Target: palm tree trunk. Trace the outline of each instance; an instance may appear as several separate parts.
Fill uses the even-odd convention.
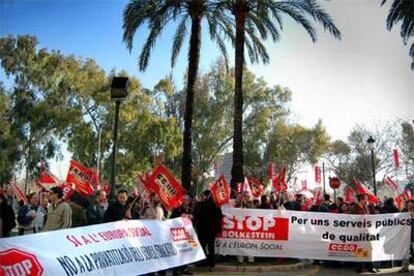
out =
[[[235,57],[235,84],[234,107],[234,121],[233,144],[233,156],[232,179],[234,182],[239,183],[243,181],[243,132],[242,128],[243,124],[243,90],[242,86],[243,78],[244,56],[245,30],[245,17],[244,13],[235,13],[236,25],[236,34]]]
[[[182,184],[186,189],[190,188],[192,176],[192,124],[193,116],[194,94],[194,89],[198,71],[200,54],[201,36],[201,17],[195,16],[192,20],[190,43],[188,58],[187,86],[184,119],[183,148],[182,167],[181,178]]]

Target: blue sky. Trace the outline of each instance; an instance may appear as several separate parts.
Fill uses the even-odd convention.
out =
[[[412,105],[414,98],[413,88],[414,74],[410,69],[410,59],[408,55],[408,46],[403,45],[399,33],[399,25],[391,33],[385,29],[385,20],[389,6],[383,7],[375,0],[333,0],[320,1],[335,21],[342,34],[342,41],[335,40],[319,29],[318,43],[312,43],[305,32],[295,25],[291,20],[284,18],[285,25],[280,42],[276,44],[267,43],[271,59],[271,64],[248,66],[256,75],[262,77],[271,85],[279,84],[290,87],[293,92],[293,99],[290,107],[294,113],[292,120],[308,126],[315,124],[318,119],[322,119],[332,137],[345,139],[354,124],[362,124],[372,127],[383,124],[387,121],[399,119],[412,120],[414,116]],[[173,34],[174,26],[167,28],[155,47],[149,67],[145,73],[139,72],[136,64],[139,51],[146,34],[146,30],[141,30],[136,34],[133,52],[129,53],[122,41],[122,13],[127,0],[0,0],[0,36],[29,34],[37,36],[41,46],[50,49],[58,49],[65,54],[93,58],[107,71],[113,68],[126,70],[140,79],[144,86],[151,87],[160,79],[171,73],[178,84],[182,83],[186,66],[187,49],[184,47],[176,67],[172,71],[170,61],[171,38]],[[207,34],[203,32],[201,63],[201,71],[206,71],[219,55],[217,50],[208,39]]]

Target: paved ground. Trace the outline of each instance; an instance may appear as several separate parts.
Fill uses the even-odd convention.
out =
[[[355,272],[355,270],[350,268],[337,268],[339,269],[322,267],[317,265],[313,265],[308,268],[303,270],[298,271],[298,270],[293,271],[279,272],[265,272],[261,273],[253,272],[243,272],[245,273],[237,272],[195,272],[194,275],[207,275],[214,276],[237,275],[261,275],[265,276],[274,275],[296,275],[300,276],[311,275],[320,275],[325,276],[342,275],[362,275]],[[399,268],[384,269],[380,269],[379,275],[407,275],[414,276],[414,266],[410,266],[410,270],[412,270],[408,273],[398,273]],[[368,275],[372,273],[365,272],[361,274],[363,275]]]

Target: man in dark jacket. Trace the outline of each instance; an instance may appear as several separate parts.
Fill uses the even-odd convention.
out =
[[[202,201],[197,204],[194,210],[194,214],[195,226],[200,243],[207,257],[207,263],[210,268],[213,268],[215,265],[215,243],[216,235],[222,231],[221,227],[222,213],[220,208],[216,206],[209,190],[207,190],[202,193]],[[208,251],[207,253],[206,248]]]
[[[104,219],[105,213],[108,207],[107,203],[107,199],[106,192],[103,190],[98,190],[95,194],[93,201],[88,207],[87,210],[87,217],[88,225],[98,224],[104,222]]]
[[[10,236],[10,232],[16,225],[15,218],[15,214],[13,209],[11,205],[8,204],[6,196],[4,194],[0,194],[0,216],[2,223],[2,233],[1,237],[8,237]]]
[[[128,193],[126,190],[122,189],[118,191],[117,196],[117,201],[109,205],[109,206],[105,213],[104,218],[104,222],[112,222],[124,219],[130,219],[130,211],[127,204],[128,198]]]
[[[404,258],[400,272],[409,272],[410,258],[409,259],[411,249],[414,250],[414,221],[413,224],[411,226],[411,243],[410,248],[406,257]],[[414,220],[414,199],[413,201],[412,199],[407,202],[407,206],[406,209],[403,210],[403,212],[407,212],[408,211],[410,215],[412,220]]]

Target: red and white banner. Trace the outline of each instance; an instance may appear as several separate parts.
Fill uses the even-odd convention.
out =
[[[96,172],[86,167],[77,161],[75,160],[71,160],[66,182],[73,184],[73,188],[82,195],[88,197],[92,195],[94,191],[94,182],[96,179]]]
[[[354,178],[352,181],[355,184],[356,188],[356,193],[359,194],[363,194],[368,196],[368,199],[369,203],[375,203],[375,204],[379,202],[378,198],[364,185],[360,182]]]
[[[398,149],[394,149],[393,152],[394,158],[394,162],[395,168],[397,168],[398,169],[400,165],[399,158],[399,154]]]
[[[402,213],[360,216],[354,215],[292,211],[234,208],[223,208],[223,231],[219,234],[216,244],[217,253],[225,255],[271,257],[325,260],[335,260],[349,262],[363,262],[401,260],[407,255],[410,245],[412,220],[407,213]]]
[[[315,172],[315,181],[316,183],[320,183],[321,181],[321,172],[320,167],[319,165],[315,165],[314,170],[315,170],[314,174]]]
[[[158,165],[146,182],[144,183],[148,189],[158,195],[162,203],[166,209],[177,208],[181,205],[184,195],[185,197],[186,192],[179,182],[175,179],[173,175],[162,165]]]
[[[230,191],[227,183],[225,178],[222,174],[219,179],[215,182],[210,184],[209,188],[210,188],[212,195],[213,199],[215,202],[217,206],[221,206],[224,204],[228,203],[230,200]]]
[[[152,220],[124,220],[116,222],[36,234],[1,239],[0,248],[0,275],[30,275],[34,276],[47,275],[76,275],[80,274],[95,275],[140,275],[171,268],[199,261],[205,258],[204,254],[190,220],[186,218],[178,218],[164,221]]]

